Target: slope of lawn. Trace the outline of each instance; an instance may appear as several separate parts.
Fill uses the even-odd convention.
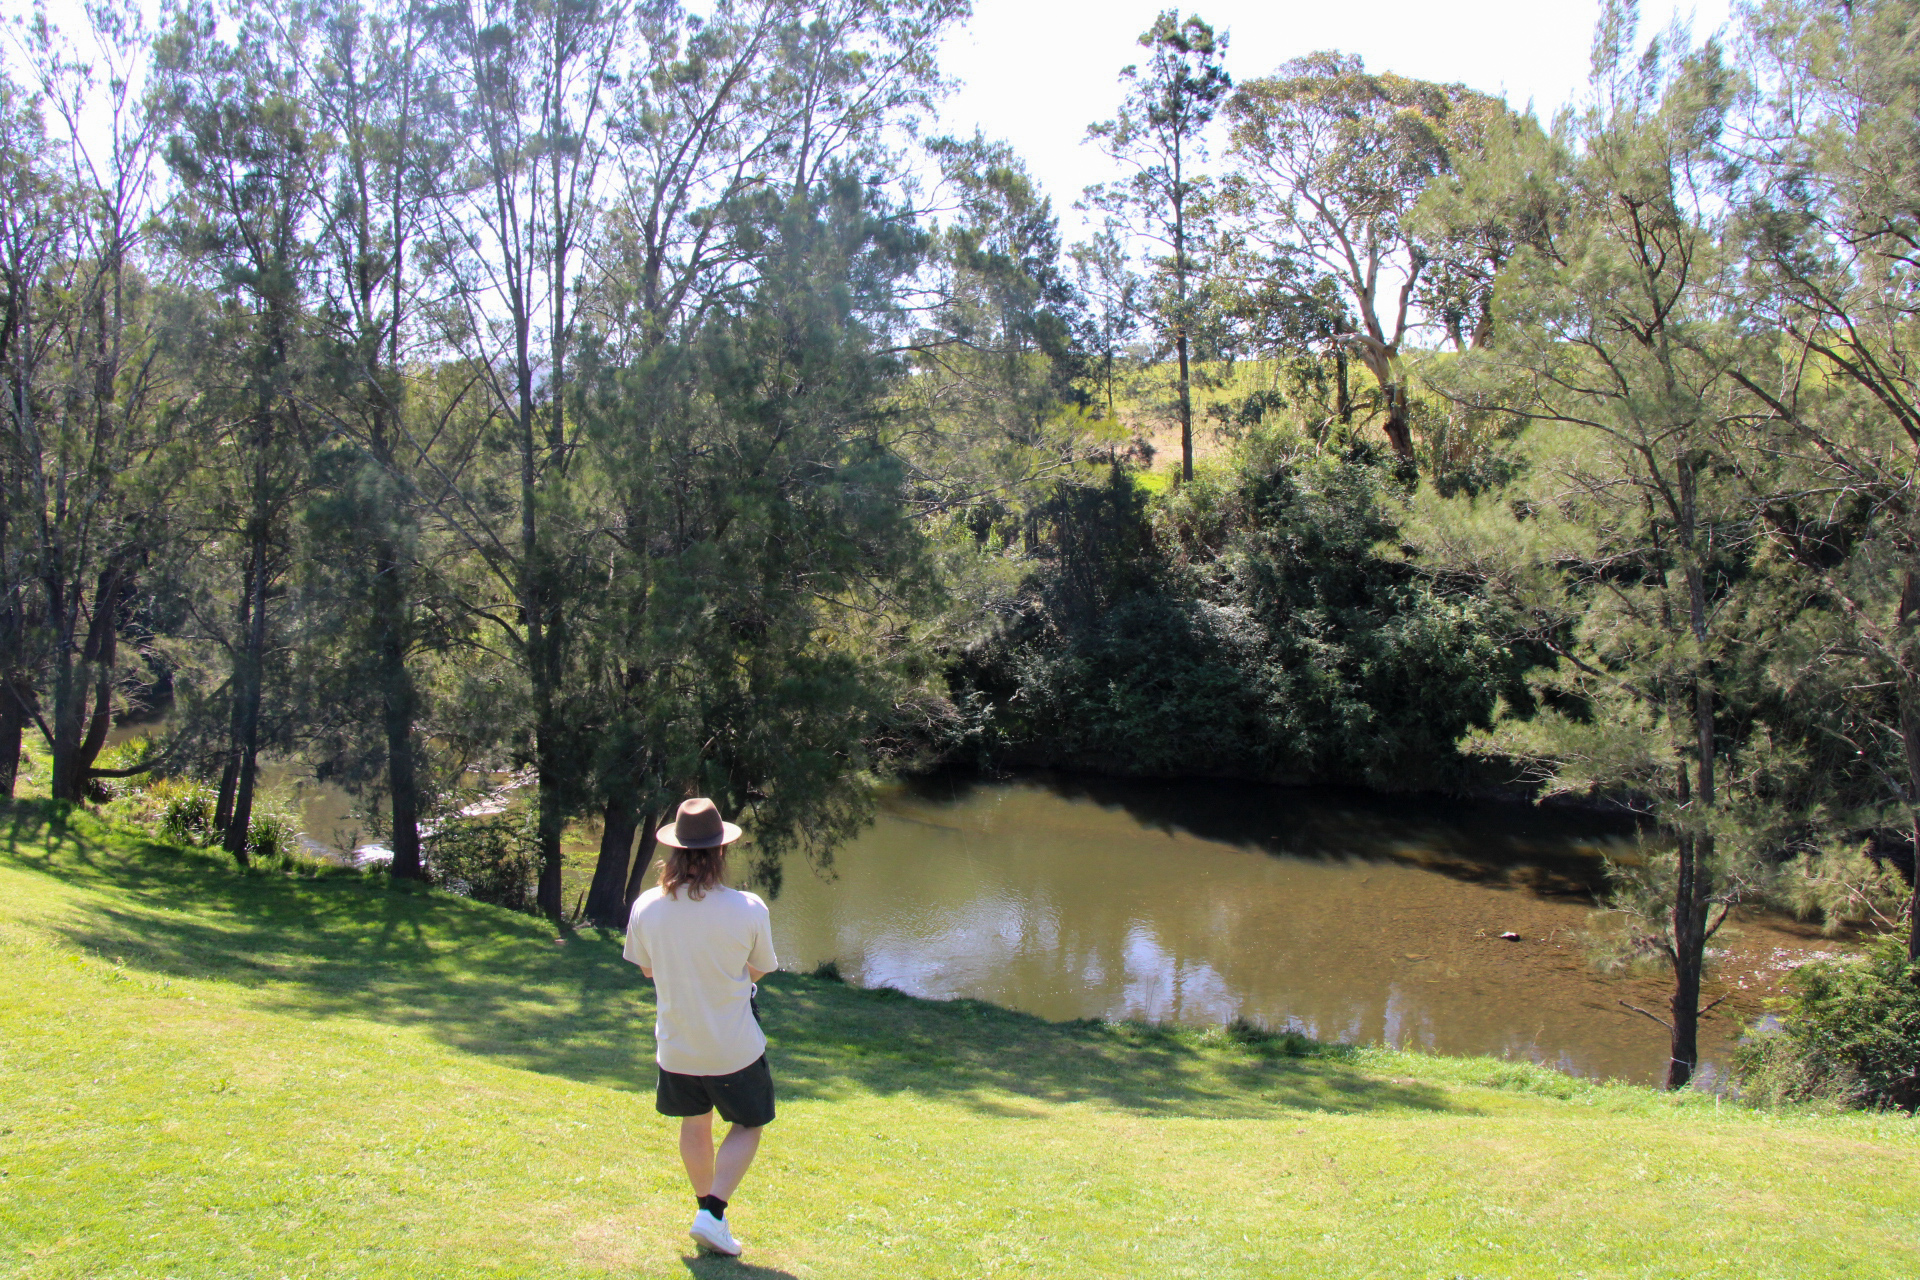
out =
[[[1289,1058],[1285,1042],[1092,1024],[1051,1024],[974,1002],[934,1003],[785,974],[764,985],[782,1112],[731,1216],[749,1248],[745,1264],[694,1256],[684,1232],[690,1209],[666,1123],[651,1111],[650,993],[608,936],[568,933],[476,903],[347,875],[238,874],[211,854],[174,849],[42,802],[0,810],[0,1277],[696,1276],[1910,1277],[1920,1273],[1920,1142],[1906,1117],[1758,1115],[1708,1097],[1585,1084],[1526,1066],[1367,1051]]]

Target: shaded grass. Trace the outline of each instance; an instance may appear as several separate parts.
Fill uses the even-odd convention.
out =
[[[651,1112],[650,993],[610,938],[352,874],[251,875],[42,804],[19,804],[0,837],[0,1274],[29,1276],[370,1275],[892,1275],[1763,1276],[1916,1274],[1915,1125],[1902,1117],[1755,1115],[1703,1097],[1593,1084],[1525,1064],[1316,1047],[1295,1037],[1039,1020],[974,1001],[931,1002],[794,974],[771,977],[764,1002],[783,1113],[737,1205],[752,1267],[694,1258],[684,1249],[685,1195],[666,1124]]]

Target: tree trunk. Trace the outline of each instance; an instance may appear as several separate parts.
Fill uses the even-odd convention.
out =
[[[1671,1002],[1671,1042],[1666,1088],[1677,1089],[1687,1086],[1698,1062],[1698,1028],[1705,941],[1705,901],[1701,890],[1704,870],[1702,854],[1711,852],[1711,837],[1684,834],[1679,837],[1679,873],[1673,912],[1675,984]]]
[[[599,927],[614,928],[624,927],[627,904],[625,893],[635,836],[641,823],[638,808],[629,798],[618,797],[607,799],[603,813],[603,830],[596,867],[586,904],[585,917],[588,922]]]
[[[1344,348],[1335,348],[1336,378],[1336,412],[1340,422],[1344,425],[1351,425],[1353,404],[1351,399],[1348,356]]]
[[[1397,457],[1406,462],[1413,462],[1415,455],[1410,429],[1410,415],[1407,402],[1407,390],[1404,384],[1386,383],[1382,388],[1387,406],[1387,417],[1383,428]]]
[[[1902,673],[1899,683],[1899,715],[1904,751],[1909,777],[1909,800],[1915,855],[1913,885],[1909,900],[1909,926],[1908,949],[1909,961],[1920,960],[1920,690],[1914,679]],[[1908,594],[1914,594],[1915,577],[1909,572]]]
[[[422,880],[426,877],[420,854],[420,800],[413,733],[415,701],[413,685],[407,663],[406,581],[398,550],[391,542],[383,542],[376,554],[379,571],[374,601],[380,660],[391,823],[390,843],[393,855],[389,870],[393,879]]]
[[[251,814],[257,777],[258,745],[264,677],[266,553],[266,533],[264,517],[256,520],[249,574],[251,587],[250,618],[242,667],[243,677],[238,710],[237,771],[232,812],[223,831],[223,846],[243,866],[248,865]]]
[[[69,657],[56,684],[51,794],[53,798],[77,803],[86,799],[91,766],[104,744],[111,717],[111,677],[117,653],[117,616],[120,599],[120,568],[110,566],[98,579],[87,635],[76,661]]]
[[[645,876],[653,858],[657,832],[660,824],[658,813],[650,813],[645,816],[626,885],[625,898],[628,910],[644,889]]]
[[[11,800],[14,795],[23,735],[29,720],[28,708],[32,690],[16,675],[0,685],[0,799]]]
[[[1178,386],[1182,449],[1181,481],[1191,481],[1193,477],[1193,446],[1188,337],[1183,324],[1176,336],[1179,378]]]

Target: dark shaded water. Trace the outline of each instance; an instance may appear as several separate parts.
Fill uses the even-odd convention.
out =
[[[1606,847],[1629,848],[1631,831],[1597,817],[1489,803],[1422,801],[1315,789],[1047,778],[988,784],[939,779],[887,792],[876,825],[838,853],[825,877],[796,860],[787,866],[773,915],[783,964],[804,970],[831,958],[851,981],[934,997],[973,996],[1052,1018],[1140,1018],[1204,1024],[1244,1019],[1325,1039],[1533,1059],[1587,1075],[1652,1081],[1665,1070],[1666,1031],[1620,1005],[1621,999],[1658,1011],[1667,991],[1663,980],[1604,978],[1590,968],[1578,935],[1596,925],[1591,895]],[[1737,989],[1726,1009],[1756,1012],[1758,992],[1782,963],[1826,944],[1787,924],[1756,921],[1729,926],[1721,979]],[[1740,1015],[1708,1024],[1707,1054],[1722,1059]]]

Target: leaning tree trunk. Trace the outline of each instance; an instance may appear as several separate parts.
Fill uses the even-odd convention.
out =
[[[639,807],[627,796],[608,798],[603,811],[603,828],[598,858],[585,909],[585,918],[593,925],[610,928],[625,927],[628,903],[625,894],[635,837],[640,825]]]
[[[640,837],[633,859],[625,890],[626,905],[630,909],[632,904],[644,890],[645,877],[653,858],[657,832],[660,825],[660,814],[648,813],[641,827]]]
[[[67,661],[55,683],[51,797],[76,803],[86,799],[91,766],[103,747],[111,719],[112,672],[117,656],[117,616],[121,599],[121,568],[111,567],[102,573],[97,585],[88,632],[77,661]]]

